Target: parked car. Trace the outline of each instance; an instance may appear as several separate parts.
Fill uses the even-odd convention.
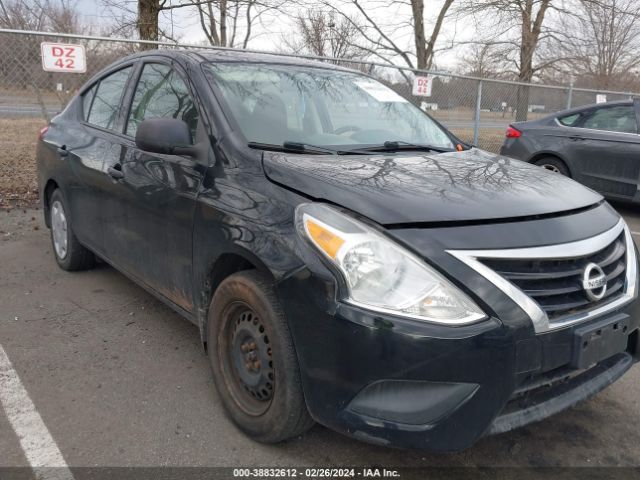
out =
[[[638,121],[640,113],[640,104],[638,100],[629,100],[592,105],[563,111],[538,120],[512,123],[507,130],[501,154],[529,162],[569,177],[599,192],[609,199],[636,202],[640,202],[640,136],[638,132]]]
[[[40,135],[37,151],[40,192],[56,261],[64,271],[90,268],[97,257],[105,260],[199,327],[222,404],[241,430],[260,442],[278,442],[303,433],[316,421],[358,439],[384,445],[451,451],[467,448],[483,436],[510,430],[544,418],[589,397],[621,377],[640,357],[637,288],[637,253],[625,222],[600,195],[560,175],[467,146],[421,110],[369,76],[328,64],[239,52],[151,51],[126,57],[94,76]]]

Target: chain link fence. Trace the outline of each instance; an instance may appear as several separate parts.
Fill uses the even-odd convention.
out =
[[[35,198],[36,192],[34,157],[35,142],[38,130],[54,115],[62,109],[80,86],[94,74],[117,59],[142,49],[155,48],[163,49],[214,48],[158,42],[143,42],[135,40],[7,30],[0,29],[0,130],[1,134],[0,173],[0,205],[15,204],[15,200]],[[465,141],[496,153],[502,144],[507,126],[514,121],[539,118],[565,108],[591,104],[604,100],[609,101],[632,98],[640,94],[580,89],[569,86],[530,85],[507,81],[469,77],[442,72],[420,71],[373,62],[333,59],[299,55],[293,55],[332,63],[360,70],[378,79],[441,122]],[[87,68],[85,73],[57,73],[43,71],[40,46],[41,42],[52,42],[80,44],[86,48]],[[412,93],[414,76],[427,76],[431,78],[431,91],[429,96],[416,96]],[[31,168],[24,168],[26,161]]]

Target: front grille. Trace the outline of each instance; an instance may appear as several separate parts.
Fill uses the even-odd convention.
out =
[[[479,260],[518,287],[535,301],[546,313],[551,321],[573,314],[592,309],[610,302],[623,294],[626,275],[626,257],[625,236],[623,231],[615,240],[603,249],[585,256],[557,259],[501,259],[483,258]],[[603,299],[593,301],[588,298],[582,286],[582,278],[585,268],[590,263],[596,263],[604,272],[607,279],[607,288]]]

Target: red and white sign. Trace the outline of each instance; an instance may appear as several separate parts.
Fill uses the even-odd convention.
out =
[[[83,45],[65,44],[42,42],[41,46],[42,66],[45,71],[56,72],[82,73],[86,72],[86,60],[85,49]]]
[[[424,77],[420,76],[416,76],[414,79],[413,84],[412,94],[415,96],[431,96],[432,86],[433,77],[429,76]]]

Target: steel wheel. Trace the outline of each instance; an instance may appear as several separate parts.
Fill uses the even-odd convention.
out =
[[[275,375],[270,341],[265,328],[259,316],[247,305],[237,301],[227,309],[228,319],[225,323],[227,327],[224,336],[227,342],[226,351],[222,353],[226,381],[237,404],[247,414],[253,416],[260,416],[268,409],[273,397],[275,382]]]
[[[66,258],[68,250],[68,226],[66,216],[61,202],[57,200],[51,205],[51,225],[54,248],[56,254],[61,260]]]
[[[207,346],[215,384],[225,409],[235,424],[254,440],[267,443],[275,443],[300,435],[314,424],[308,412],[302,389],[302,381],[297,357],[287,322],[276,295],[272,278],[253,270],[248,270],[229,275],[218,287],[213,296],[207,318],[206,330]]]

